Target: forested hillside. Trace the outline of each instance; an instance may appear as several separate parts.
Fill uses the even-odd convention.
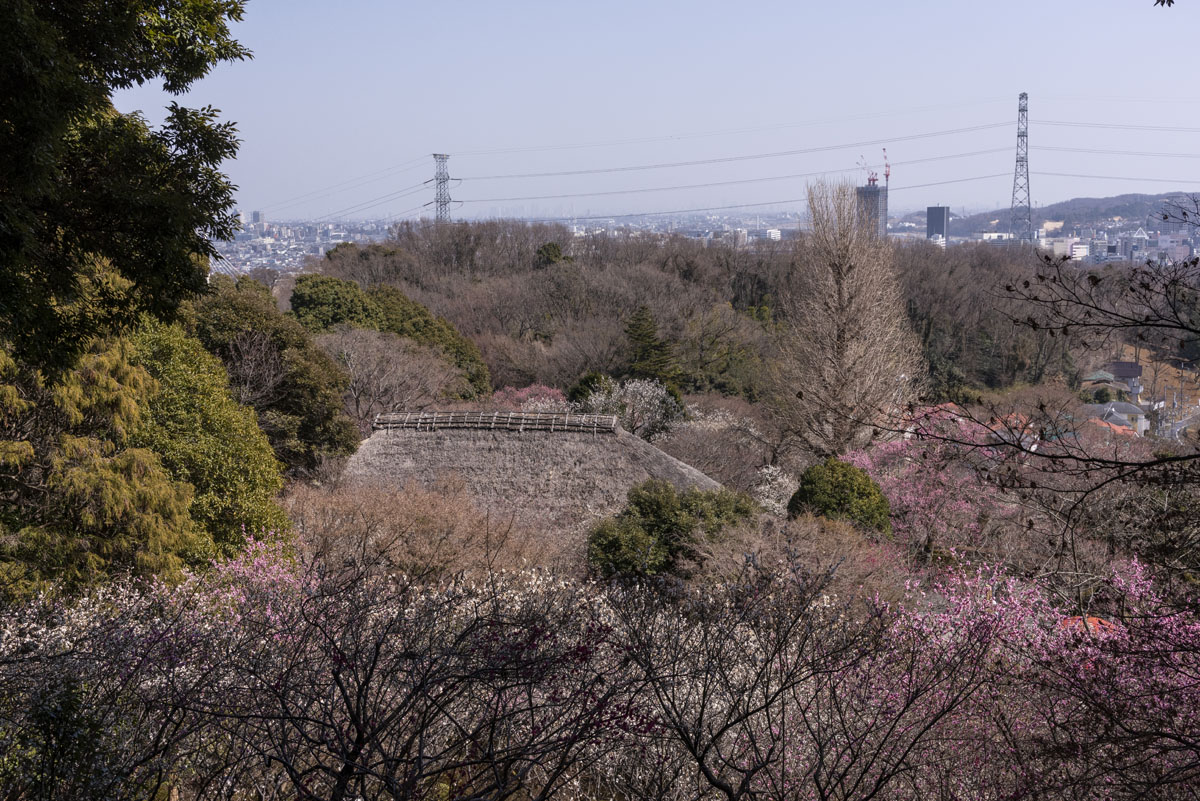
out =
[[[112,106],[115,91],[153,80],[178,97],[219,65],[249,56],[230,32],[245,10],[239,0],[16,2],[0,11],[0,497],[0,798],[8,800],[221,801],[434,799],[438,801],[1069,800],[1195,798],[1200,784],[1200,445],[1192,431],[1200,415],[1183,389],[1200,341],[1200,260],[1087,266],[1016,246],[897,244],[865,224],[853,185],[815,181],[806,189],[810,227],[796,240],[725,244],[621,230],[577,236],[565,227],[514,220],[401,222],[374,245],[343,244],[271,284],[213,271],[213,240],[234,235],[233,186],[220,165],[237,151],[237,132],[212,109],[171,105],[161,127]],[[1102,208],[1081,201],[1048,214],[1121,213],[1144,202],[1134,196]],[[1129,354],[1175,370],[1143,383]]]

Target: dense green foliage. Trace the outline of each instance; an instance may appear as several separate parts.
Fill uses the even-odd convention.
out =
[[[571,402],[576,404],[585,402],[593,393],[611,383],[611,378],[599,372],[590,371],[579,378],[569,389],[567,393],[567,399]]]
[[[290,476],[308,475],[327,460],[340,458],[353,452],[359,440],[356,424],[343,412],[341,394],[349,381],[343,370],[315,344],[310,333],[293,318],[280,312],[268,288],[246,277],[235,283],[227,278],[214,278],[211,293],[195,304],[194,324],[196,335],[208,350],[221,358],[229,371],[236,398],[258,412],[258,422]]]
[[[318,334],[338,326],[348,326],[390,333],[411,340],[419,345],[437,348],[463,373],[471,388],[471,397],[486,396],[492,391],[490,375],[477,347],[444,319],[433,315],[426,307],[410,299],[394,286],[379,285],[365,291],[354,281],[321,275],[304,275],[298,279],[290,300],[293,314],[307,330]],[[357,252],[344,248],[340,252],[344,258],[353,258]]]
[[[540,247],[535,254],[537,267],[547,267],[565,261],[572,261],[571,257],[564,255],[559,244],[555,242],[548,242]]]
[[[68,367],[95,338],[133,327],[142,311],[169,318],[184,299],[203,288],[207,271],[203,256],[215,254],[212,241],[227,238],[236,230],[231,185],[217,167],[235,152],[237,143],[232,125],[218,123],[213,109],[189,110],[172,103],[164,127],[153,131],[138,114],[116,114],[110,102],[112,91],[160,78],[167,92],[181,93],[219,62],[244,58],[248,53],[230,37],[228,23],[242,18],[242,0],[191,0],[187,3],[13,0],[0,10],[0,154],[0,334],[18,360],[58,368]]]
[[[651,575],[680,572],[685,569],[685,562],[697,559],[699,545],[719,536],[724,528],[746,520],[756,512],[755,504],[746,496],[726,490],[704,491],[693,488],[680,493],[668,481],[650,480],[632,488],[628,494],[626,507],[620,513],[597,524],[588,535],[588,562],[602,575]]]
[[[282,488],[281,465],[277,462],[267,439],[258,426],[254,411],[233,401],[223,364],[178,327],[149,322],[132,337],[134,363],[140,365],[158,382],[159,391],[152,397],[131,444],[156,452],[171,477],[194,488],[189,516],[203,529],[222,555],[230,555],[245,546],[244,531],[254,535],[287,530],[287,517],[273,499]]]
[[[379,312],[377,306],[357,284],[332,277],[311,274],[298,277],[290,299],[291,309],[297,320],[310,332],[320,333],[336,326],[343,325],[379,330],[380,326]]]
[[[866,471],[837,459],[829,458],[825,462],[812,465],[802,473],[799,487],[788,502],[788,515],[793,518],[807,511],[832,519],[845,519],[867,528],[891,534],[890,503]]]
[[[138,575],[171,574],[190,556],[207,550],[189,513],[191,487],[173,477],[153,450],[133,444],[158,385],[145,369],[131,362],[129,344],[117,341],[93,347],[74,368],[50,380],[0,351],[0,547],[0,594],[21,594],[44,587],[55,578],[68,588],[89,584],[116,573],[131,572]]]

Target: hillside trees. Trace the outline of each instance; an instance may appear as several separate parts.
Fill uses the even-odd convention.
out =
[[[645,305],[656,323],[653,337],[672,350],[673,381],[684,392],[716,391],[753,397],[761,388],[762,356],[768,348],[762,321],[779,277],[785,275],[790,249],[766,249],[753,257],[733,258],[723,247],[703,248],[699,243],[676,236],[660,242],[614,236],[574,237],[564,229],[505,220],[444,226],[402,225],[393,232],[393,239],[379,246],[345,246],[330,252],[318,268],[325,275],[354,280],[376,292],[380,279],[449,322],[478,345],[496,386],[522,386],[535,383],[567,388],[583,374],[594,371],[620,377],[631,357],[625,326]],[[548,241],[562,243],[564,258],[549,269],[540,265],[537,253]]]
[[[671,344],[659,337],[658,326],[650,309],[644,305],[640,305],[627,321],[624,329],[630,351],[628,373],[632,377],[638,379],[658,380],[665,384],[672,384],[677,375]]]
[[[234,281],[216,277],[210,294],[195,302],[195,332],[200,341],[227,366],[236,398],[254,408],[276,456],[292,477],[310,474],[328,460],[335,460],[352,453],[359,439],[355,424],[343,411],[341,394],[349,379],[336,363],[314,343],[309,333],[293,318],[281,313],[267,288],[247,277]]]
[[[347,326],[393,334],[423,346],[439,349],[465,376],[468,385],[460,388],[462,397],[473,397],[491,392],[491,380],[477,347],[445,320],[434,316],[424,306],[411,300],[393,286],[377,286],[366,292],[353,282],[330,276],[309,275],[299,277],[290,299],[293,313],[305,328],[316,334],[340,326]]]
[[[362,329],[343,329],[320,335],[315,341],[341,366],[350,379],[344,392],[346,412],[354,419],[362,436],[369,436],[373,419],[380,413],[423,410],[448,397],[458,396],[468,392],[463,378],[437,349],[416,344],[394,334]]]
[[[1029,249],[1000,249],[986,245],[961,245],[943,250],[923,242],[894,249],[896,273],[900,279],[910,321],[921,342],[930,370],[927,392],[931,400],[967,403],[977,400],[979,388],[1004,389],[1016,383],[1036,384],[1053,377],[1070,377],[1075,371],[1076,348],[1071,337],[1057,337],[1045,331],[1011,324],[1029,313],[1024,304],[1004,296],[1003,287],[1033,277],[1037,259]]]
[[[919,344],[909,328],[887,243],[876,238],[859,221],[852,186],[818,184],[808,190],[812,229],[803,246],[800,273],[786,303],[788,324],[779,344],[780,353],[774,369],[775,392],[774,404],[784,427],[813,452],[822,456],[835,456],[871,440],[874,425],[902,410],[915,396],[924,374]]]
[[[187,297],[203,289],[207,272],[204,257],[214,254],[213,241],[230,237],[237,226],[232,214],[232,187],[217,167],[237,149],[233,126],[218,122],[213,108],[187,109],[172,103],[164,128],[153,131],[139,115],[114,112],[110,100],[112,91],[160,78],[167,92],[181,93],[218,63],[245,58],[249,53],[230,36],[229,23],[242,18],[242,0],[199,0],[185,4],[136,1],[116,4],[102,0],[69,3],[14,0],[0,12],[0,105],[6,110],[0,132],[0,187],[0,339],[11,344],[15,358],[58,368],[67,367],[99,337],[133,327],[142,311],[169,318]]]

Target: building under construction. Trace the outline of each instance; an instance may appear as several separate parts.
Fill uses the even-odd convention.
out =
[[[887,237],[888,202],[887,196],[888,192],[887,186],[879,186],[875,175],[871,174],[868,179],[867,185],[856,187],[857,213],[859,223],[874,236],[882,239]]]

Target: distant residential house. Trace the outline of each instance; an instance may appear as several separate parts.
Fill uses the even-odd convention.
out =
[[[1138,436],[1144,436],[1150,425],[1147,412],[1134,404],[1118,401],[1103,404],[1086,404],[1083,408],[1089,420],[1094,418],[1103,422],[1119,426],[1128,426]]]

